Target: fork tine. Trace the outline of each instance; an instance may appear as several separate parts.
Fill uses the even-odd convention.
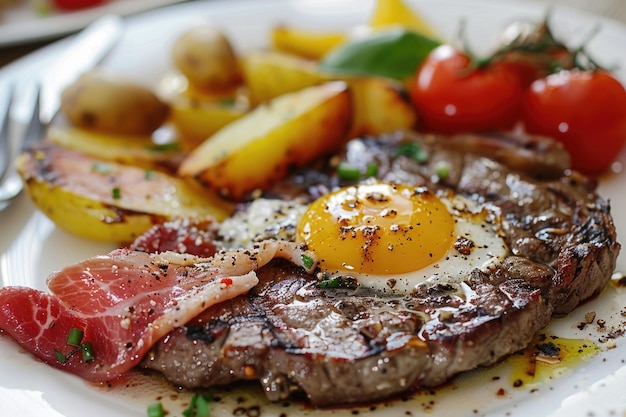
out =
[[[9,168],[12,155],[12,150],[10,142],[10,131],[9,133],[10,116],[14,93],[14,85],[10,84],[7,88],[8,91],[1,95],[5,98],[3,101],[0,114],[1,114],[0,127],[0,151],[2,152],[2,156],[0,160],[0,180],[4,177]]]
[[[41,86],[39,82],[35,86],[35,100],[34,104],[31,108],[32,114],[29,115],[29,121],[22,137],[22,142],[19,147],[20,151],[30,147],[41,140],[44,132],[44,126],[41,120],[40,108],[41,106]]]

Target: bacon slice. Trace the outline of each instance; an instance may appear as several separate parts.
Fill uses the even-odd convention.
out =
[[[117,379],[137,364],[154,343],[175,328],[183,325],[210,306],[244,293],[259,282],[254,271],[276,257],[286,258],[302,267],[302,250],[291,242],[268,241],[253,249],[218,253],[210,259],[173,253],[151,254],[125,249],[116,250],[107,255],[91,258],[51,275],[47,282],[53,295],[24,287],[7,287],[0,289],[0,328],[7,332],[23,347],[50,365],[78,375],[90,381],[99,382]],[[73,349],[66,345],[67,337],[73,326],[84,331],[83,341],[92,343],[96,360],[84,363],[79,352],[63,364],[56,359],[55,350],[66,353]]]

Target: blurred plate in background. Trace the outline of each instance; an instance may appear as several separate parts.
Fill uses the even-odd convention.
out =
[[[10,46],[59,37],[81,29],[103,14],[114,14],[125,16],[160,7],[181,2],[185,0],[110,0],[103,5],[70,12],[58,12],[54,11],[47,15],[43,15],[37,12],[36,8],[31,1],[25,0],[19,5],[13,6],[0,13],[0,47]]]

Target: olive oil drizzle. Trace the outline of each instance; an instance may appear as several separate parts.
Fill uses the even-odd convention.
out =
[[[559,377],[567,371],[575,368],[592,357],[601,350],[599,346],[587,339],[569,339],[553,335],[542,331],[536,335],[530,345],[525,349],[511,356],[505,361],[511,368],[510,381],[513,387],[533,387]]]

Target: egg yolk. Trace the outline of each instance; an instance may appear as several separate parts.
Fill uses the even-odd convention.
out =
[[[312,203],[303,216],[298,227],[298,235],[316,255],[322,270],[344,270],[374,274],[394,274],[414,271],[431,264],[444,256],[454,242],[454,219],[443,202],[432,191],[405,186],[381,183],[374,183],[346,187],[326,195]]]

